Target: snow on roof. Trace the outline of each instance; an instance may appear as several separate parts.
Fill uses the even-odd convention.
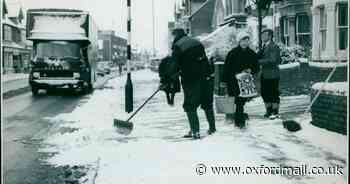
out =
[[[1,21],[4,21],[1,23],[15,27],[18,27],[16,24],[7,17]]]
[[[206,36],[200,37],[199,36],[199,40],[205,45],[206,51],[209,57],[215,53],[220,55],[221,57],[225,57],[227,53],[231,49],[236,45],[235,34],[238,31],[233,27],[226,25],[218,28],[213,32]]]
[[[13,1],[13,2],[11,1],[6,3],[8,12],[7,16],[10,17],[18,17],[20,14],[21,8],[21,4],[18,2]]]
[[[210,15],[214,13],[214,11],[215,1],[213,0],[207,0],[193,13],[192,14],[190,17],[191,18],[195,16],[197,14],[202,11],[205,13],[207,13],[207,14],[210,13]],[[208,12],[207,11],[205,12],[204,12],[206,7],[208,8],[206,9],[210,11]]]
[[[317,90],[321,90],[326,93],[329,94],[344,96],[348,96],[348,91],[349,87],[348,82],[334,82],[330,83],[318,82],[320,83],[315,83],[312,87],[312,89]]]
[[[63,33],[44,33],[40,32],[42,33],[32,33],[30,37],[27,38],[30,40],[88,40],[88,38],[84,35],[86,34],[81,34]]]
[[[35,16],[35,21],[33,27],[34,28],[30,31],[30,35],[28,39],[51,39],[72,40],[87,40],[86,34],[84,29],[81,26],[83,22],[81,22],[85,20],[85,17],[76,17],[54,16],[42,15],[39,15]]]
[[[337,64],[337,67],[343,67],[349,65],[345,62],[340,62],[342,63],[332,62],[325,63],[315,62],[311,62],[310,60],[309,65],[309,66],[323,68],[332,68]]]

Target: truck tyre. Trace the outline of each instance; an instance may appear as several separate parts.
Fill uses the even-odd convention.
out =
[[[31,89],[33,96],[37,96],[39,91],[39,89],[35,86],[31,86]]]

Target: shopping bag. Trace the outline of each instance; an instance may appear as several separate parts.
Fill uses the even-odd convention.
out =
[[[258,95],[254,81],[254,79],[252,75],[249,73],[243,72],[241,73],[235,75],[237,76],[235,76],[238,82],[240,92],[239,96],[245,98],[250,98],[258,96]]]
[[[214,96],[215,100],[215,101],[216,112],[219,114],[231,114],[235,112],[236,108],[235,101],[234,103],[235,98],[234,97],[226,96]]]

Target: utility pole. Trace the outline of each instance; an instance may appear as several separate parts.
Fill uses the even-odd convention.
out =
[[[128,34],[127,47],[127,79],[125,87],[125,110],[128,114],[129,113],[133,111],[133,87],[131,79],[131,71],[130,67],[131,57],[131,0],[127,0],[128,17],[127,22],[127,30]]]

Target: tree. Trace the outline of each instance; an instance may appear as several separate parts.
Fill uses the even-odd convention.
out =
[[[247,8],[247,10],[255,9],[257,11],[258,25],[259,46],[259,48],[262,48],[261,31],[262,33],[262,22],[264,17],[269,13],[270,7],[272,3],[273,2],[277,3],[282,1],[284,0],[248,0],[249,4],[249,5]]]

